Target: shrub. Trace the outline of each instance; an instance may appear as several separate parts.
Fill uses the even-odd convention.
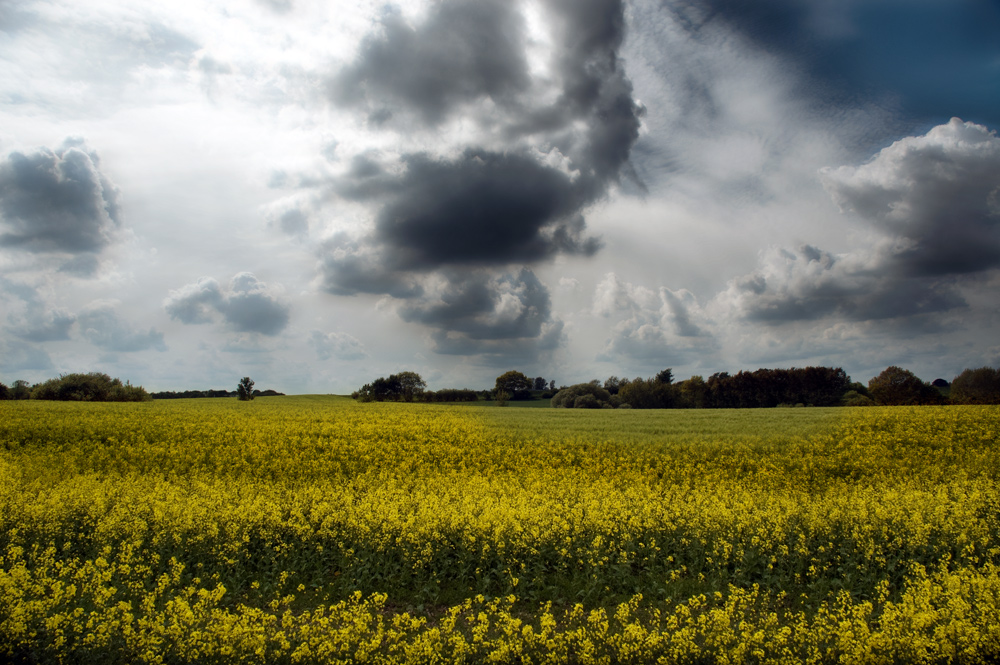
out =
[[[50,379],[33,387],[30,395],[32,399],[66,401],[110,401],[127,402],[148,401],[152,397],[140,386],[133,386],[129,383],[123,383],[117,378],[112,379],[108,374],[94,372],[92,373],[74,373],[62,375],[58,378]]]
[[[606,405],[610,405],[611,395],[607,390],[593,383],[581,383],[562,389],[552,398],[551,406],[558,408],[600,408]]]

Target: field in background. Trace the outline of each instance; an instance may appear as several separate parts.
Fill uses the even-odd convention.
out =
[[[304,396],[254,400],[177,400],[139,404],[0,402],[0,656],[23,662],[412,662],[688,662],[974,662],[1000,657],[1000,475],[998,407],[656,411],[523,409],[357,402],[343,398]]]

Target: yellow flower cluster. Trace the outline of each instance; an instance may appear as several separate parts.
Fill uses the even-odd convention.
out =
[[[335,398],[301,397],[254,401],[200,400],[126,404],[0,403],[0,656],[32,662],[727,662],[973,662],[1000,655],[1000,458],[996,455],[1000,412],[995,406],[731,411],[576,411],[356,403]]]

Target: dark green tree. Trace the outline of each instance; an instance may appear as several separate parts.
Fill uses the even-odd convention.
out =
[[[237,396],[239,401],[248,401],[253,400],[255,396],[253,392],[254,382],[250,377],[243,377],[239,382],[237,388]]]
[[[518,371],[512,370],[497,377],[494,390],[495,393],[505,392],[509,394],[511,400],[526,400],[531,398],[530,392],[534,383],[526,375]]]
[[[950,398],[952,402],[960,404],[1000,404],[1000,369],[995,369],[988,367],[982,367],[977,369],[966,369],[954,379],[951,385]]]
[[[404,401],[408,402],[412,402],[415,396],[422,394],[427,387],[426,383],[418,373],[410,371],[403,371],[389,377],[389,380],[398,382],[401,396]]]
[[[869,381],[868,390],[872,399],[879,405],[916,405],[941,403],[942,398],[936,389],[926,384],[910,371],[896,366],[891,366]]]

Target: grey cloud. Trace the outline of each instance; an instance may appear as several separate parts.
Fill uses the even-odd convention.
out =
[[[154,349],[161,351],[166,351],[163,334],[151,328],[147,331],[136,330],[128,322],[124,321],[117,315],[115,303],[99,302],[88,307],[79,314],[77,320],[80,331],[85,338],[97,347],[113,352],[133,352]]]
[[[341,195],[360,200],[389,199],[378,215],[374,234],[368,242],[380,248],[390,267],[399,271],[424,271],[450,265],[493,265],[544,260],[558,253],[591,255],[600,247],[597,239],[584,236],[584,223],[578,212],[582,201],[569,175],[524,156],[470,150],[456,160],[436,160],[426,155],[407,156],[405,174],[393,177],[366,164],[355,169],[363,174],[340,186]]]
[[[82,254],[83,262],[75,272],[91,270],[96,266],[95,256],[110,244],[122,223],[118,190],[100,170],[100,163],[96,153],[87,149],[80,140],[68,140],[55,151],[43,149],[28,155],[14,151],[0,165],[0,246],[36,253]]]
[[[517,3],[506,0],[453,0],[436,4],[425,23],[416,27],[408,25],[398,13],[390,9],[383,19],[381,33],[366,39],[356,62],[339,73],[331,83],[331,95],[340,105],[367,108],[376,124],[387,121],[397,112],[415,113],[423,123],[433,125],[443,121],[457,105],[488,97],[498,104],[508,104],[530,84],[523,47],[523,22],[517,11]]]
[[[208,323],[213,320],[213,313],[218,311],[224,300],[221,289],[217,281],[211,278],[203,277],[196,283],[186,285],[180,289],[172,291],[164,303],[164,308],[171,318],[186,324],[195,324]]]
[[[536,80],[527,72],[525,28],[518,3],[453,0],[435,4],[424,25],[409,27],[397,15],[386,19],[384,34],[369,39],[355,62],[338,76],[335,99],[349,107],[377,99],[414,113],[426,125],[437,125],[467,102],[492,100],[489,113],[469,116],[488,134],[505,136],[511,149],[501,152],[471,142],[460,154],[402,153],[397,163],[376,154],[358,154],[332,189],[342,198],[378,206],[372,232],[352,239],[340,237],[323,245],[320,264],[323,289],[336,294],[383,293],[399,297],[420,297],[420,289],[409,287],[419,275],[456,268],[501,267],[546,261],[560,254],[593,255],[601,242],[586,233],[585,208],[605,195],[609,186],[630,172],[628,156],[638,136],[642,108],[632,99],[632,87],[617,56],[624,34],[624,9],[620,0],[552,1],[543,4],[553,17],[552,72]],[[470,48],[475,57],[462,57]],[[353,98],[344,90],[358,91]]]
[[[1000,139],[985,127],[953,118],[949,123],[933,128],[924,136],[905,138],[882,150],[870,161],[862,166],[825,169],[822,173],[824,184],[834,199],[843,209],[855,212],[890,234],[905,239],[908,244],[894,256],[894,267],[907,274],[936,276],[967,274],[1000,267]]]
[[[757,271],[732,281],[718,299],[740,318],[775,325],[828,318],[923,330],[939,325],[928,317],[969,307],[962,290],[974,284],[984,272],[1000,269],[1000,139],[985,127],[956,119],[934,128],[925,135],[901,139],[881,151],[865,164],[821,171],[824,186],[842,210],[853,212],[871,223],[883,237],[872,246],[835,255],[807,245],[794,252],[780,248],[765,254]]]
[[[399,316],[405,321],[418,323],[431,329],[435,352],[448,355],[477,356],[482,363],[501,364],[506,360],[538,358],[540,353],[558,348],[564,340],[563,323],[553,317],[548,290],[528,268],[522,268],[518,272],[498,273],[484,270],[454,271],[431,280],[423,296],[406,300],[398,309]]]
[[[870,251],[858,251],[842,255],[834,255],[806,245],[797,252],[781,249],[772,251],[763,257],[761,266],[755,273],[733,280],[720,297],[739,317],[772,325],[831,317],[853,321],[876,321],[941,313],[965,307],[966,301],[950,280],[931,277],[923,278],[894,274],[892,267],[898,256],[898,249],[885,245]]]
[[[40,370],[50,370],[54,367],[50,356],[41,347],[19,340],[0,340],[0,370],[7,374],[21,371]]]
[[[34,287],[27,284],[16,282],[0,277],[0,300],[8,300],[10,296],[22,302],[23,306],[15,304],[8,309],[6,330],[9,334],[30,342],[42,342],[66,340],[70,338],[70,330],[77,317],[61,308],[50,308]]]
[[[325,241],[321,247],[318,269],[320,273],[320,285],[322,289],[334,295],[385,294],[398,298],[407,298],[418,297],[423,294],[423,288],[412,278],[388,268],[383,258],[371,244],[363,243],[351,238],[347,234],[339,233]]]
[[[416,322],[474,340],[495,340],[539,337],[543,325],[551,320],[551,303],[547,289],[529,269],[522,269],[516,274],[504,274],[495,276],[484,273],[453,277],[440,294],[417,301],[410,301],[400,307],[400,315],[405,321]]]
[[[65,340],[70,339],[70,330],[76,319],[74,315],[62,309],[57,309],[46,311],[36,308],[30,308],[24,318],[14,321],[10,328],[10,332],[16,336],[32,342],[41,342]]]
[[[432,333],[435,352],[444,355],[473,356],[481,363],[496,367],[524,364],[532,364],[551,358],[552,353],[565,343],[564,322],[555,320],[542,325],[539,336],[532,338],[521,338],[476,340],[456,332],[444,330],[437,330]]]
[[[232,278],[228,290],[224,291],[214,279],[205,277],[194,283],[172,291],[164,301],[164,308],[171,317],[187,324],[197,324],[213,322],[218,314],[233,331],[245,333],[258,333],[269,336],[275,336],[287,327],[290,317],[290,306],[270,288],[250,273],[243,271]]]
[[[318,359],[325,360],[335,358],[348,361],[361,359],[367,357],[363,343],[347,333],[326,333],[316,330],[311,332],[310,343],[316,352]]]

